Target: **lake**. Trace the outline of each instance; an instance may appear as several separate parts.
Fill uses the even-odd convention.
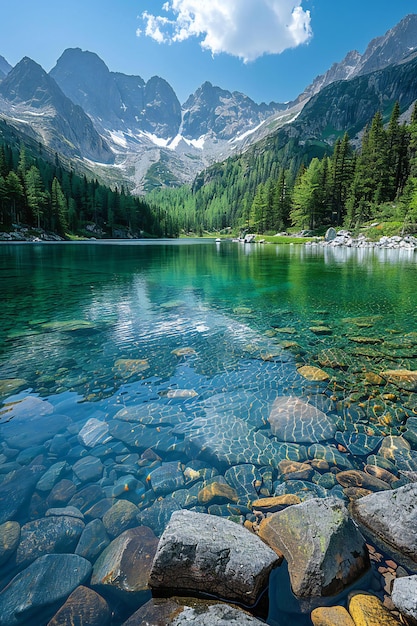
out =
[[[311,246],[245,244],[207,240],[0,244],[0,455],[1,523],[16,519],[20,524],[42,518],[51,506],[78,506],[88,522],[101,518],[116,499],[127,499],[137,507],[137,520],[160,536],[173,509],[185,508],[231,517],[240,523],[257,520],[249,502],[275,494],[293,493],[302,498],[332,495],[347,499],[346,492],[336,479],[337,469],[362,469],[368,464],[379,465],[378,449],[384,437],[404,433],[407,420],[417,413],[417,389],[388,377],[387,370],[417,370],[417,319],[416,298],[417,254],[411,250],[358,249]],[[268,418],[277,397],[298,398],[326,414],[334,427],[326,440],[312,418],[307,437],[298,429],[297,408],[290,404],[289,423],[273,434]],[[380,463],[405,481],[403,471],[417,471],[416,433],[409,437],[411,452]],[[44,466],[35,483],[13,495],[7,491],[8,481],[23,468],[36,468],[41,454]],[[305,479],[284,475],[279,469],[279,460],[327,461]],[[216,497],[202,504],[197,495],[206,481],[227,483],[238,495],[232,500]],[[285,616],[285,602],[268,617],[269,624],[310,624],[309,617],[295,612]],[[0,572],[4,585],[12,570],[6,561]],[[14,564],[13,574],[27,566],[27,559]]]

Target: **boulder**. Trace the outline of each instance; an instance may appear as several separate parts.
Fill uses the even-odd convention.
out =
[[[394,579],[391,598],[394,605],[407,619],[412,624],[417,625],[417,575],[412,575]]]
[[[330,607],[319,607],[313,610],[311,614],[311,620],[314,626],[355,626],[355,624],[348,612],[343,606],[334,606]]]
[[[0,613],[2,626],[19,626],[45,623],[50,619],[72,591],[87,580],[91,572],[91,564],[84,558],[71,554],[49,554],[39,558],[13,578],[0,594]]]
[[[146,597],[148,590],[148,579],[153,558],[157,548],[158,540],[150,528],[142,526],[124,532],[110,543],[108,547],[104,550],[95,563],[91,580],[91,586],[99,591],[119,599],[133,606],[139,606]]]
[[[379,598],[371,594],[362,592],[358,592],[351,595],[349,599],[348,608],[349,612],[357,626],[398,626],[400,623],[382,603]]]
[[[189,623],[195,626],[260,626],[265,623],[240,609],[227,604],[190,598],[180,599],[167,599],[157,598],[150,600],[131,616],[122,626],[141,626],[145,624],[149,626],[184,626]]]
[[[203,592],[223,599],[236,601],[246,606],[252,606],[268,583],[269,574],[278,561],[277,555],[257,537],[245,528],[227,519],[189,511],[182,510],[173,513],[171,519],[160,540],[150,574],[150,586],[158,591],[174,590],[176,594],[189,590],[193,592]]]
[[[101,596],[91,589],[81,585],[72,592],[65,603],[48,623],[47,626],[73,626],[76,624],[80,626],[106,626],[110,623],[111,613],[108,604]]]
[[[287,560],[291,584],[294,594],[300,597],[327,596],[338,593],[362,575],[369,568],[369,558],[363,538],[348,515],[346,507],[339,498],[313,498],[299,504],[291,506],[262,520],[259,530],[259,536],[267,543],[280,551]]]
[[[397,553],[411,560],[415,567],[417,563],[417,483],[411,483],[393,490],[373,493],[353,502],[351,510],[352,514],[357,521],[364,525],[371,534],[376,536]]]

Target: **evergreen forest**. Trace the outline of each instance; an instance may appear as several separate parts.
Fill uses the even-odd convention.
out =
[[[89,179],[61,162],[57,153],[51,160],[40,143],[35,153],[32,146],[29,150],[24,144],[2,141],[0,134],[0,230],[9,231],[16,225],[24,225],[30,228],[58,234],[64,238],[70,235],[106,237],[178,237],[178,231],[174,228],[171,217],[157,208],[152,208],[144,199],[131,195],[126,187],[122,185],[118,188],[112,189],[99,183],[96,178]]]
[[[214,165],[197,176],[192,186],[158,190],[148,194],[147,199],[169,213],[180,231],[197,233],[246,229],[247,231],[271,235],[288,229],[319,233],[331,225],[355,229],[374,220],[390,223],[393,230],[415,230],[417,226],[417,104],[408,123],[400,122],[400,106],[396,102],[386,125],[381,113],[377,112],[363,133],[360,148],[354,149],[347,134],[336,139],[333,148],[323,142],[308,140],[302,142],[294,138],[283,143],[280,133],[248,152]]]

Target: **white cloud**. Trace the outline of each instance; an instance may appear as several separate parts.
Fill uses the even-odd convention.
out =
[[[276,54],[305,43],[311,38],[310,12],[301,7],[302,0],[168,0],[162,7],[167,16],[153,15],[146,11],[142,15],[145,27],[143,33],[160,43],[180,42],[193,37],[200,38],[202,47],[214,54],[225,53],[241,58],[246,62],[251,61],[265,54]],[[138,36],[143,32],[138,28]]]

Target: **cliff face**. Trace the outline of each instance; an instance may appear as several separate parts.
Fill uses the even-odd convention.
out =
[[[93,124],[82,108],[76,105],[65,96],[57,84],[40,66],[26,56],[8,74],[0,84],[1,111],[7,116],[18,119],[23,126],[29,125],[32,131],[38,134],[40,140],[53,149],[67,156],[85,157],[99,162],[108,163],[113,162],[114,158],[110,148],[96,130]]]

